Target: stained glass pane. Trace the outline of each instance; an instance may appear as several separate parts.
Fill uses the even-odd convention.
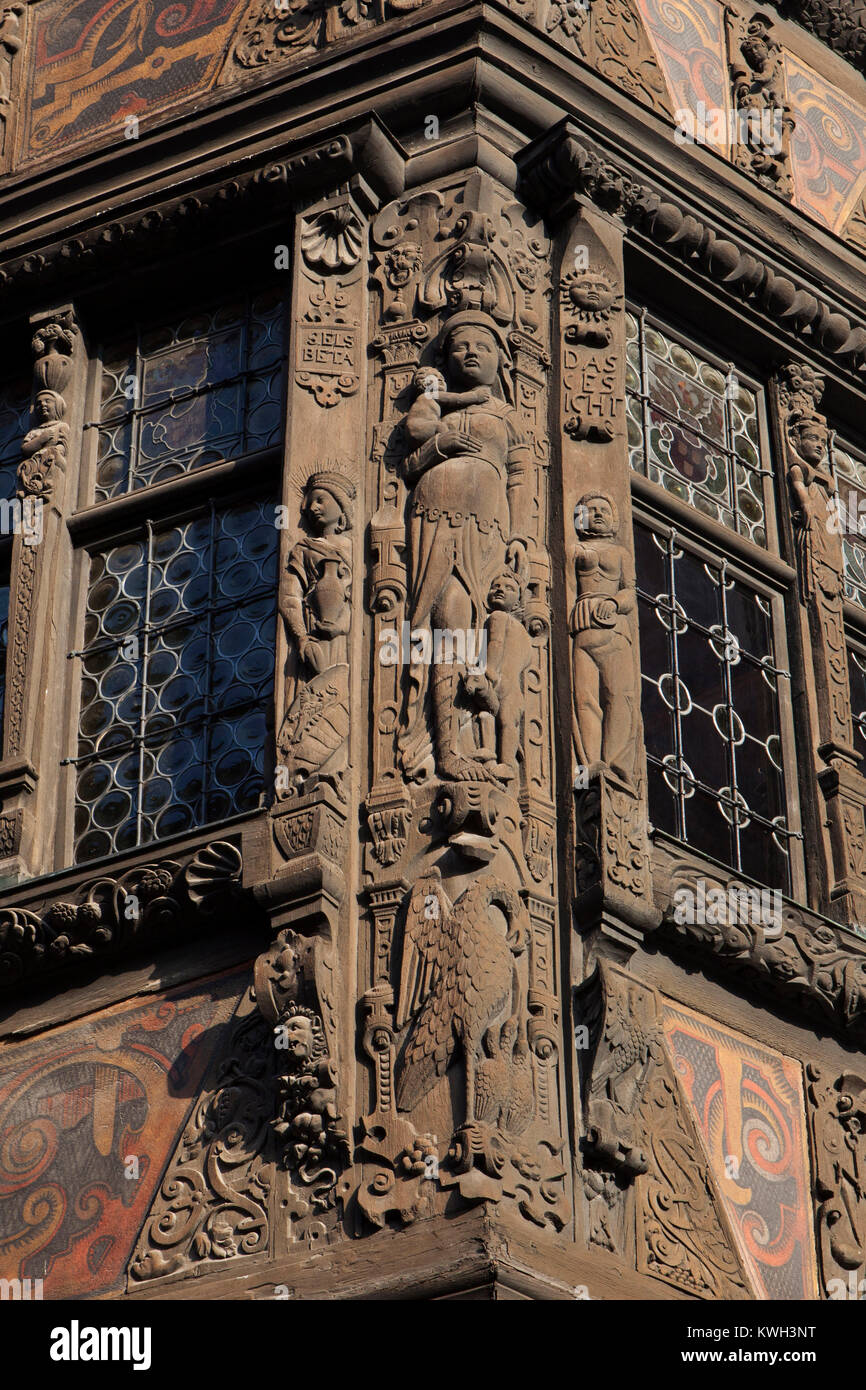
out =
[[[282,296],[271,292],[190,318],[171,329],[156,330],[116,345],[104,354],[97,468],[97,501],[163,481],[205,465],[271,446],[280,440],[284,345]]]
[[[834,440],[832,447],[832,459],[837,489],[837,502],[844,568],[844,589],[846,598],[866,608],[866,460],[851,447]]]
[[[273,683],[277,533],[272,506],[253,502],[163,527],[92,559],[85,646],[81,654],[82,686],[77,766],[76,862],[80,862],[145,843],[257,806],[263,789],[266,710]]]
[[[854,746],[864,759],[866,759],[866,656],[857,651],[848,648],[848,665],[854,738]]]
[[[14,498],[17,484],[17,469],[21,459],[21,443],[29,428],[30,392],[30,381],[24,378],[7,386],[0,394],[0,499]]]
[[[627,434],[631,466],[700,512],[766,546],[766,517],[760,453],[757,396],[729,369],[724,372],[652,322],[644,312],[626,313],[627,353]]]
[[[753,879],[784,889],[790,888],[789,851],[792,834],[787,823],[779,703],[780,683],[788,676],[776,663],[769,601],[729,573],[724,561],[702,560],[680,543],[635,525],[639,605],[643,717],[645,722],[651,821],[699,851],[724,861]]]

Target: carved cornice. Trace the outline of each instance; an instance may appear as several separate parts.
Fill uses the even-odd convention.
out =
[[[861,371],[866,363],[866,326],[858,324],[719,232],[705,221],[631,176],[627,171],[606,159],[569,120],[563,122],[544,138],[528,146],[518,158],[524,199],[556,215],[574,195],[583,195],[609,214],[620,218],[628,228],[689,265],[690,269],[747,303],[783,330],[850,370]]]
[[[657,900],[661,896],[666,904],[655,940],[703,961],[711,972],[742,977],[750,988],[779,1002],[794,1004],[798,1010],[844,1037],[866,1038],[866,942],[805,908],[782,900],[780,921],[762,920],[762,912],[751,918],[726,908],[732,887],[743,887],[732,876],[657,846],[654,866]],[[703,879],[705,900],[713,889],[724,894],[723,908],[694,913],[705,920],[676,920],[687,915],[678,909],[678,889],[698,896],[698,881]]]
[[[142,204],[111,220],[101,219],[76,230],[76,234],[21,255],[12,255],[0,263],[0,300],[33,295],[34,286],[42,297],[57,280],[65,283],[83,274],[106,274],[128,265],[131,259],[153,258],[184,245],[201,245],[222,238],[234,230],[257,225],[316,188],[335,188],[355,175],[374,177],[392,192],[402,187],[402,162],[381,123],[373,119],[274,159],[272,149],[227,170],[220,180],[176,186],[171,198]]]
[[[66,898],[48,898],[26,907],[0,906],[0,992],[15,988],[23,978],[44,974],[89,957],[116,956],[149,939],[184,935],[205,925],[240,896],[242,857],[239,845],[226,838],[188,852],[181,860],[159,859],[84,881]]]

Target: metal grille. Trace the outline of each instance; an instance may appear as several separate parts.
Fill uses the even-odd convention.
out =
[[[665,537],[636,524],[635,533],[639,601],[643,712],[648,762],[650,816],[656,826],[760,882],[785,890],[790,888],[790,840],[799,834],[788,829],[781,737],[779,683],[790,675],[776,663],[770,602],[731,574],[725,560],[705,560],[690,552],[673,532]]]
[[[631,467],[706,515],[765,547],[767,543],[765,501],[757,397],[738,377],[730,363],[723,370],[651,321],[643,308],[626,313],[627,359],[626,375],[628,436]]]
[[[101,408],[98,429],[96,500],[101,500],[164,481],[210,463],[269,447],[281,439],[281,406],[284,353],[284,300],[275,291],[190,317],[177,327],[139,335],[135,342],[119,345],[104,355]]]
[[[17,469],[21,459],[21,446],[23,438],[29,428],[30,388],[29,381],[23,379],[7,387],[0,395],[0,499],[10,499],[15,496],[17,481]]]
[[[257,807],[264,789],[263,760],[267,709],[273,685],[277,540],[273,505],[255,502],[218,510],[212,501],[209,511],[172,526],[148,526],[141,537],[92,557],[83,650],[73,654],[81,662],[82,690],[77,758],[76,862],[94,859]]]

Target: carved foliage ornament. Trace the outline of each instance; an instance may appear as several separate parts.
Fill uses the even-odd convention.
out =
[[[38,911],[12,907],[0,908],[0,985],[8,986],[28,975],[57,968],[72,960],[121,951],[137,940],[176,928],[222,910],[239,891],[242,863],[240,851],[231,842],[216,842],[199,850],[185,866],[168,859],[133,868],[116,878],[105,876],[89,883],[77,893],[75,901],[57,901]]]

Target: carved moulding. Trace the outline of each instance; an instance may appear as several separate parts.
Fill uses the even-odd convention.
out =
[[[854,1073],[844,1073],[832,1079],[822,1067],[811,1063],[807,1065],[807,1091],[814,1163],[814,1193],[817,1206],[817,1225],[822,1291],[828,1299],[862,1299],[866,1290],[866,1189],[866,1080]]]
[[[690,268],[759,310],[784,329],[856,372],[866,361],[866,329],[800,285],[672,201],[637,180],[622,167],[606,159],[570,121],[564,121],[554,132],[531,144],[518,156],[522,194],[532,205],[559,211],[573,193],[584,194],[603,210],[622,219],[626,225],[689,264]]]
[[[54,900],[35,909],[11,906],[0,908],[0,987],[14,986],[20,979],[56,969],[81,959],[119,954],[143,941],[197,929],[240,898],[242,859],[238,845],[228,840],[214,842],[195,851],[185,863],[167,859],[133,867],[115,877],[106,875],[89,881],[76,891],[74,900]]]
[[[700,882],[705,896],[712,891],[720,896],[713,901],[728,903],[730,890],[742,887],[716,869],[656,845],[655,860],[656,899],[662,906],[662,921],[656,939],[674,949],[685,949],[715,970],[744,977],[751,987],[781,1002],[787,1002],[843,1036],[866,1037],[866,942],[814,913],[783,900],[781,922],[773,924],[768,913],[753,914],[768,921],[752,920],[745,910],[689,913],[678,907],[677,891],[686,888],[689,902],[698,900]],[[690,921],[697,915],[718,920]]]
[[[218,181],[202,185],[193,183],[152,206],[132,208],[120,218],[76,225],[74,233],[38,249],[13,254],[0,265],[0,294],[32,298],[36,284],[44,295],[54,280],[62,280],[65,292],[77,276],[90,274],[95,265],[109,274],[114,267],[128,264],[130,257],[158,259],[165,247],[198,246],[204,240],[217,240],[239,227],[247,228],[254,219],[276,217],[292,198],[319,187],[333,188],[357,173],[395,193],[402,185],[402,158],[381,123],[365,120],[347,124],[342,132],[325,141],[303,147],[276,160],[270,157],[255,165],[228,169]]]

